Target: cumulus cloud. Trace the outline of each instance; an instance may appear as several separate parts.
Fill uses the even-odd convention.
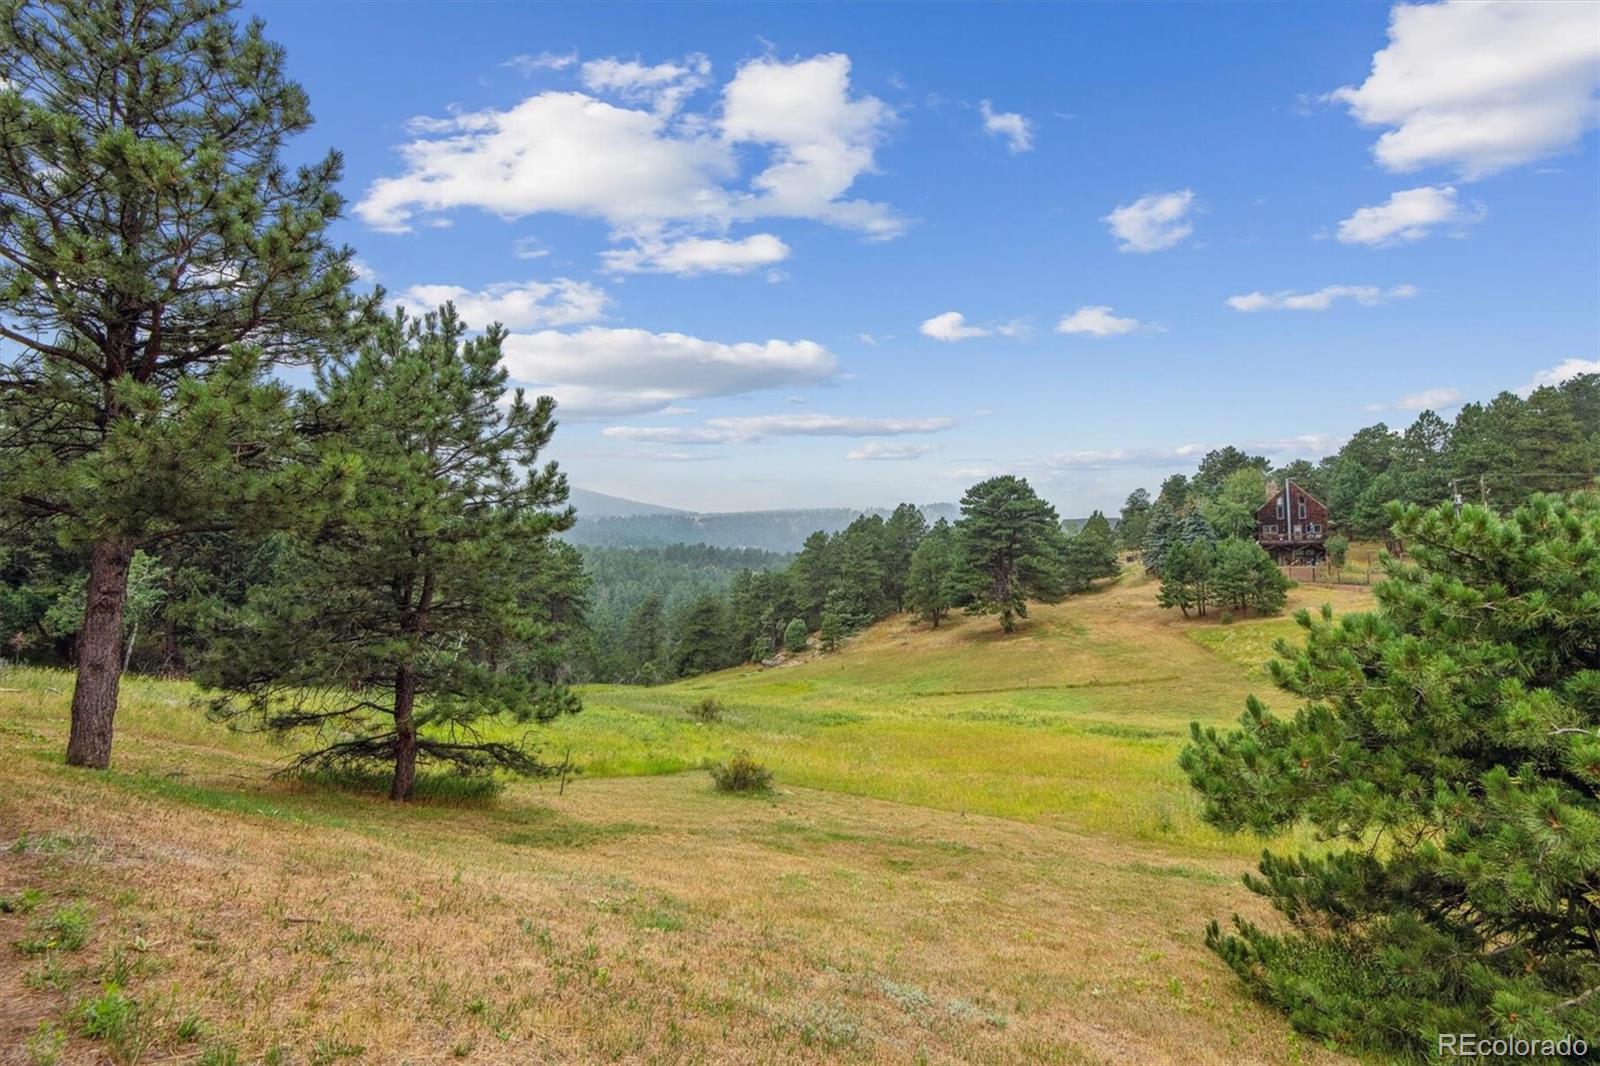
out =
[[[1463,395],[1458,389],[1447,387],[1439,387],[1408,394],[1390,403],[1376,403],[1367,405],[1366,410],[1373,412],[1385,411],[1418,412],[1425,410],[1437,411],[1455,406],[1461,403]]]
[[[688,97],[710,83],[711,64],[705,55],[693,54],[678,62],[646,65],[637,60],[620,60],[613,57],[587,61],[580,68],[580,81],[593,92],[614,94],[627,102],[646,104],[657,114],[668,116],[674,114]]]
[[[1481,207],[1465,208],[1459,203],[1456,189],[1452,186],[1423,186],[1394,193],[1384,203],[1360,208],[1338,225],[1337,238],[1340,242],[1382,246],[1404,243],[1423,239],[1435,227],[1443,225],[1462,226],[1480,221],[1485,214]]]
[[[700,427],[611,426],[601,430],[604,436],[644,443],[691,445],[707,445],[755,442],[771,436],[887,437],[943,431],[957,424],[950,418],[902,419],[819,414],[781,414],[712,418]]]
[[[1300,293],[1287,290],[1269,294],[1258,291],[1228,298],[1226,303],[1237,311],[1246,312],[1276,310],[1326,311],[1337,301],[1347,299],[1366,306],[1377,305],[1391,300],[1413,298],[1419,291],[1415,285],[1401,284],[1385,289],[1375,286],[1330,285],[1312,292]]]
[[[395,301],[416,315],[434,310],[447,301],[453,303],[462,321],[472,328],[482,329],[497,321],[509,329],[580,324],[597,320],[603,313],[609,299],[604,290],[590,283],[559,278],[549,282],[510,282],[491,285],[476,292],[457,285],[437,284],[413,285],[397,296]]]
[[[739,208],[744,217],[778,216],[816,219],[884,238],[899,235],[904,225],[885,204],[841,198],[860,175],[875,170],[874,152],[895,117],[891,108],[873,96],[851,96],[849,56],[833,53],[788,63],[769,58],[745,62],[724,89],[720,132],[727,143],[770,146],[771,164],[751,181],[757,195]]]
[[[849,452],[845,458],[854,461],[899,461],[914,460],[937,450],[937,446],[931,444],[878,442],[874,441],[863,445]]]
[[[1595,97],[1600,84],[1600,41],[1593,4],[1540,0],[1449,0],[1434,4],[1396,4],[1391,12],[1388,46],[1374,54],[1371,73],[1360,86],[1345,86],[1329,94],[1364,125],[1390,127],[1374,144],[1373,155],[1388,170],[1404,172],[1435,165],[1453,167],[1468,181],[1569,149],[1600,119]]]
[[[956,311],[948,311],[929,318],[921,323],[919,330],[923,335],[945,342],[953,342],[992,335],[992,329],[967,325],[963,314]]]
[[[578,58],[576,51],[561,53],[546,51],[535,54],[521,54],[512,57],[501,64],[526,76],[542,71],[558,71],[567,69],[576,63]]]
[[[679,113],[685,94],[670,95],[702,78],[700,58],[652,67],[607,59],[584,65],[584,77],[591,92],[540,92],[505,110],[462,112],[412,123],[413,140],[400,146],[401,173],[374,180],[355,208],[358,217],[377,230],[401,233],[460,209],[476,208],[510,220],[550,211],[604,220],[622,242],[665,234],[723,237],[730,225],[765,218],[800,218],[820,221],[882,239],[900,234],[905,223],[885,204],[847,197],[859,177],[875,170],[875,151],[895,117],[891,109],[877,98],[852,92],[848,56],[831,54],[787,62],[768,57],[744,63],[723,87],[720,112]],[[662,67],[684,72],[669,77]]]
[[[1192,190],[1186,190],[1148,195],[1126,205],[1118,206],[1103,218],[1118,242],[1119,251],[1146,253],[1173,247],[1193,232],[1193,226],[1187,219],[1196,199]]]
[[[1550,368],[1537,372],[1530,381],[1517,390],[1518,394],[1525,397],[1539,387],[1559,385],[1572,378],[1586,374],[1600,374],[1600,360],[1587,360],[1576,358],[1570,358]]]
[[[1085,334],[1102,337],[1124,334],[1139,329],[1142,324],[1133,318],[1116,316],[1110,306],[1099,305],[1081,307],[1074,312],[1061,318],[1056,327],[1056,331],[1065,334]]]
[[[990,100],[984,99],[979,105],[985,131],[992,135],[1004,138],[1011,153],[1017,154],[1029,151],[1033,148],[1034,127],[1032,122],[1019,113],[994,111]]]
[[[588,417],[659,412],[688,399],[736,395],[767,389],[821,383],[837,372],[837,358],[821,344],[808,340],[723,343],[676,333],[592,326],[578,331],[545,330],[506,337],[504,364],[514,381],[555,396],[568,416]]]
[[[691,237],[674,241],[643,237],[631,248],[611,250],[601,254],[606,270],[616,273],[664,273],[687,277],[705,273],[741,274],[782,261],[789,256],[791,248],[774,234],[760,233],[741,239]]]

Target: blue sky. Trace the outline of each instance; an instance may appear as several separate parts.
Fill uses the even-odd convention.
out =
[[[506,320],[513,377],[563,402],[554,453],[577,485],[664,504],[707,510],[950,501],[980,475],[1021,472],[1068,515],[1117,507],[1129,489],[1191,466],[1204,448],[1233,442],[1278,458],[1322,456],[1362,424],[1406,424],[1421,405],[1441,409],[1600,365],[1600,175],[1594,131],[1600,75],[1600,7],[1521,2],[1504,4],[882,6],[780,5],[252,4],[310,92],[318,122],[295,152],[344,151],[350,215],[339,230],[377,281],[414,308],[453,297],[470,322]]]

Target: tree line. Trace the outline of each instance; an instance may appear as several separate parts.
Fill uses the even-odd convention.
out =
[[[648,682],[695,675],[811,648],[832,652],[845,638],[882,619],[907,611],[934,627],[955,610],[996,615],[1007,632],[1026,614],[1029,600],[1056,601],[1118,571],[1116,540],[1109,519],[1097,512],[1075,533],[1069,533],[1054,509],[1021,478],[1000,476],[975,485],[963,496],[958,520],[938,519],[930,525],[921,508],[905,502],[888,514],[860,514],[841,531],[814,531],[786,565],[741,568],[721,587],[703,589],[670,609],[662,592],[642,598],[621,626],[595,637],[594,659],[604,680]],[[607,568],[617,559],[603,554],[595,557]]]
[[[1408,426],[1400,431],[1380,422],[1356,431],[1337,452],[1316,462],[1300,459],[1279,467],[1232,445],[1208,452],[1193,475],[1173,474],[1162,482],[1154,495],[1143,487],[1129,494],[1120,513],[1119,532],[1124,547],[1145,552],[1158,563],[1176,528],[1198,516],[1218,538],[1251,536],[1254,512],[1265,500],[1265,485],[1291,479],[1327,505],[1331,532],[1349,539],[1388,539],[1391,522],[1387,505],[1398,502],[1428,507],[1460,497],[1506,514],[1538,493],[1578,490],[1600,478],[1600,375],[1590,373],[1531,390],[1526,397],[1505,391],[1486,403],[1465,403],[1451,422],[1427,409]]]

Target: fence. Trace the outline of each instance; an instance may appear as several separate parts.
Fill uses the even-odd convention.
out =
[[[1316,565],[1294,565],[1281,567],[1283,571],[1291,580],[1301,583],[1369,586],[1373,581],[1373,569],[1369,567],[1334,567],[1327,564]]]

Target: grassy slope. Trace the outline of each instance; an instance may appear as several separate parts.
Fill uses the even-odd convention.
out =
[[[14,1047],[42,1021],[59,1020],[120,966],[147,1019],[123,1041],[155,1040],[146,1061],[233,1044],[247,1062],[282,1044],[288,1061],[777,1061],[1291,1062],[1331,1060],[1248,1000],[1199,942],[1206,919],[1261,907],[1235,883],[1256,843],[1222,840],[1199,825],[1172,762],[1189,720],[1231,721],[1247,691],[1264,687],[1252,670],[1262,630],[1287,631],[1283,621],[1197,628],[1155,611],[1149,585],[1131,583],[1037,611],[1025,630],[1003,639],[990,620],[960,620],[934,634],[891,620],[836,656],[770,671],[736,671],[654,690],[592,689],[585,714],[556,726],[548,742],[589,770],[561,796],[551,786],[516,785],[495,809],[394,808],[378,800],[300,789],[265,777],[279,750],[203,723],[184,685],[130,681],[111,775],[74,773],[59,765],[68,677],[33,671],[0,676],[0,755],[8,766],[0,822],[0,895],[36,887],[46,895],[31,915],[0,913],[0,941],[28,938],[61,906],[82,899],[96,916],[86,948],[28,957],[8,947],[0,971],[0,1048]],[[716,796],[701,774],[669,774],[743,747],[775,767],[781,791],[768,801]],[[683,708],[706,692],[728,705],[724,723],[691,723]],[[1297,601],[1359,605],[1356,590],[1298,592]],[[73,1039],[67,1054],[87,1062],[116,1041]],[[186,1045],[176,1035],[191,1013],[205,1033]]]

